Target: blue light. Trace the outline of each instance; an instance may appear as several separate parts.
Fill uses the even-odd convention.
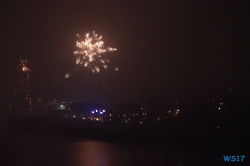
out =
[[[91,112],[94,113],[94,111]]]
[[[100,114],[103,114],[103,112],[100,112]]]

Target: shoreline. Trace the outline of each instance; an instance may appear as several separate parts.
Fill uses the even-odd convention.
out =
[[[25,117],[21,118],[9,118],[7,123],[8,129],[13,130],[23,130],[56,134],[100,140],[114,142],[132,142],[137,143],[164,144],[202,146],[226,147],[230,145],[238,148],[250,147],[248,142],[249,138],[247,133],[247,129],[240,131],[236,129],[230,130],[230,128],[224,128],[219,129],[215,128],[192,128],[170,124],[163,123],[158,125],[149,123],[147,124],[123,124],[108,122],[100,122],[86,121],[71,119],[58,119],[54,118],[34,117]]]

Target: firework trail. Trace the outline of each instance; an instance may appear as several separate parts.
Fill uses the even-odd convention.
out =
[[[102,68],[107,69],[108,67],[109,60],[105,59],[102,58],[102,54],[106,53],[107,52],[112,52],[117,50],[116,48],[106,47],[105,49],[104,44],[104,42],[102,40],[102,36],[98,36],[93,30],[92,34],[88,33],[86,34],[84,39],[81,39],[80,35],[78,34],[77,33],[78,41],[76,42],[76,46],[77,50],[74,53],[74,54],[76,58],[76,65],[82,65],[87,68],[91,70],[94,73],[99,73],[101,69]],[[71,74],[69,73],[68,72],[65,76],[65,78],[69,78]],[[115,67],[116,72],[117,71],[119,70],[118,67]]]
[[[20,59],[20,66],[22,67],[22,71],[26,73],[27,73],[26,81],[27,79],[26,84],[26,98],[29,102],[30,108],[31,110],[31,98],[29,94],[29,88],[30,80],[29,82],[30,78],[30,74],[31,70],[29,69],[27,65],[28,65],[28,61],[26,60],[24,60]]]

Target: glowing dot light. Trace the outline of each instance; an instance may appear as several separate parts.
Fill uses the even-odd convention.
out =
[[[71,74],[68,72],[65,76],[65,78],[69,78]]]
[[[32,71],[27,67],[28,63],[28,62],[29,61],[20,59],[20,65],[22,68],[22,69],[23,72],[27,72]]]

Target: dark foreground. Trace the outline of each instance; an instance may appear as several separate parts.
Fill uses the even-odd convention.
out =
[[[250,138],[248,126],[223,125],[217,126],[212,125],[207,127],[203,124],[198,124],[191,126],[181,123],[177,120],[155,123],[129,124],[123,124],[112,122],[97,122],[72,119],[62,119],[39,117],[25,117],[27,118],[11,119],[8,120],[8,125],[9,129],[13,129],[44,132],[54,133],[72,136],[77,136],[87,138],[110,141],[146,142],[151,143],[160,143],[183,144],[192,144],[197,145],[201,144],[214,145],[249,147],[249,142]]]
[[[106,122],[96,122],[65,119],[58,119],[39,117],[25,117],[27,118],[8,119],[6,132],[1,137],[1,165],[7,165],[2,163],[9,163],[9,165],[180,165],[184,166],[193,165],[230,165],[230,163],[225,163],[223,159],[223,155],[245,155],[246,157],[243,163],[233,163],[233,165],[248,165],[250,156],[249,145],[249,131],[247,126],[228,127],[204,126],[200,124],[190,127],[176,121],[171,121],[162,123],[146,124],[121,124]]]
[[[210,148],[207,146],[172,145],[162,144],[149,144],[137,142],[109,142],[101,140],[85,139],[78,137],[60,135],[56,134],[36,132],[14,131],[10,131],[5,136],[0,138],[1,142],[0,143],[1,147],[0,152],[1,157],[0,162],[1,165],[22,166],[41,166],[48,165],[63,166],[65,165],[76,166],[154,166],[162,165],[175,166],[191,166],[195,165],[209,166],[232,165],[223,162],[223,155],[238,154],[240,153],[230,148]],[[233,165],[246,165],[247,161],[241,164],[237,164],[233,163]],[[241,152],[240,154],[244,154],[248,158],[250,154]]]

